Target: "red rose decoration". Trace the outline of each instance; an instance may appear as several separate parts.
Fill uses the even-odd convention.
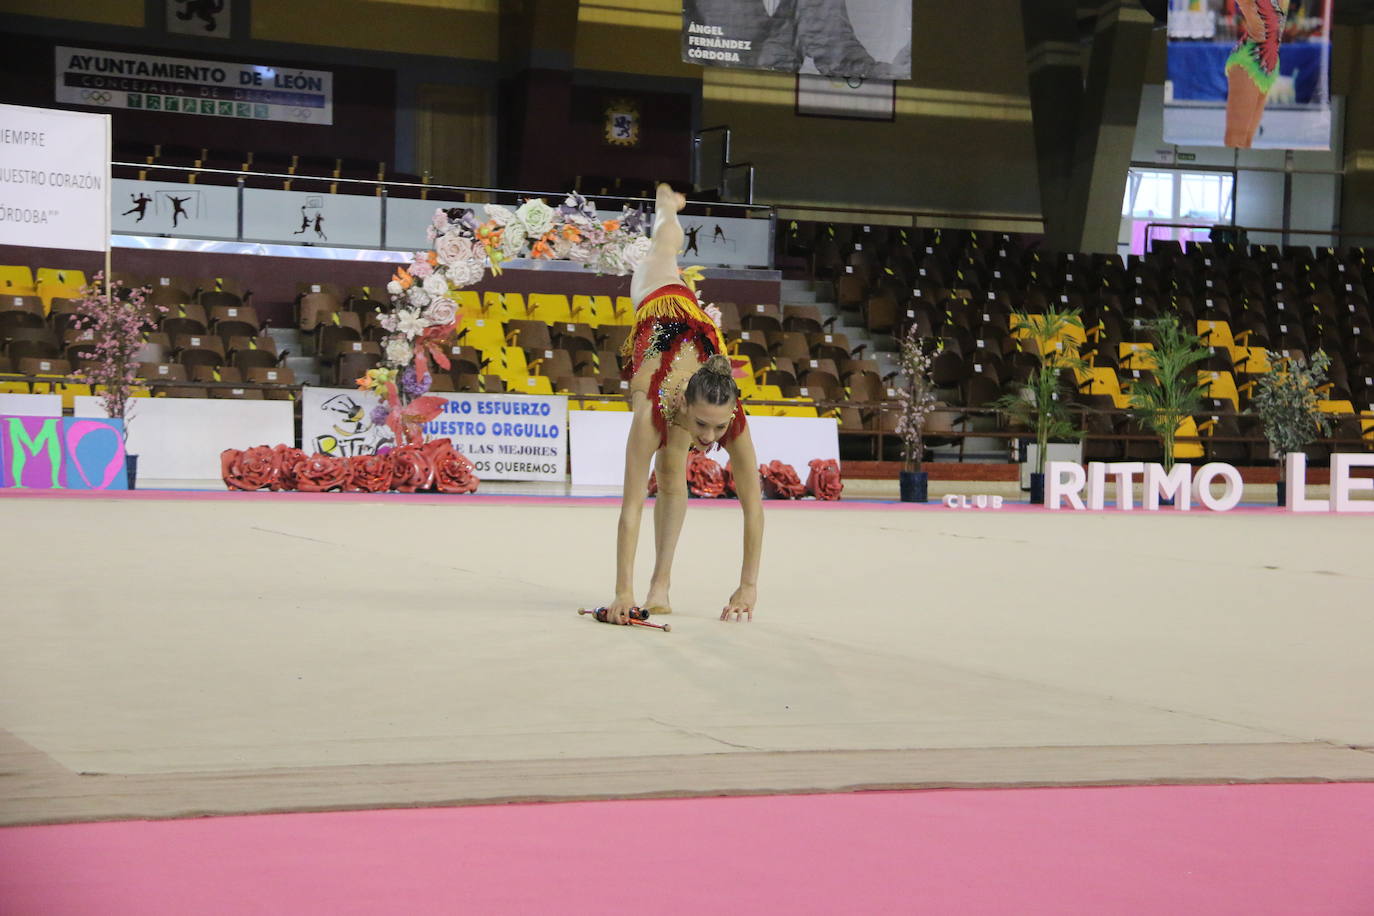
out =
[[[438,492],[456,494],[471,493],[477,490],[479,482],[473,463],[465,456],[454,448],[451,439],[436,439],[422,447],[433,468],[433,486]]]
[[[295,490],[297,486],[297,474],[299,467],[308,460],[304,452],[294,447],[279,444],[273,448],[273,460],[276,473],[271,485],[272,491],[289,490]]]
[[[814,459],[809,462],[810,471],[806,483],[806,492],[820,500],[839,500],[843,487],[838,461],[831,459]]]
[[[656,477],[656,471],[651,471],[651,474],[647,484],[647,496],[655,496],[658,490],[658,487]]]
[[[433,482],[434,470],[421,445],[405,445],[394,449],[388,454],[393,463],[392,488],[402,492],[411,493],[428,489]]]
[[[775,460],[767,464],[761,465],[759,469],[764,497],[772,499],[796,499],[803,495],[805,488],[794,469],[790,465]]]
[[[350,475],[350,468],[347,459],[333,457],[317,452],[296,467],[296,488],[303,492],[321,492],[342,489],[348,486]]]
[[[393,472],[393,464],[389,455],[374,455],[353,456],[344,460],[349,463],[350,476],[346,489],[353,492],[365,492],[374,493],[388,491],[391,487]]]
[[[689,453],[686,472],[689,494],[706,498],[716,498],[724,493],[724,475],[721,467],[717,462],[703,454],[694,451]]]
[[[224,450],[221,455],[222,477],[228,488],[250,491],[258,490],[271,485],[275,477],[275,467],[272,448],[265,446],[258,446],[242,451],[234,449]]]

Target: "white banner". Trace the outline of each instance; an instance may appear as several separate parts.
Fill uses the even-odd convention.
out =
[[[573,485],[621,486],[624,479],[624,454],[633,414],[626,412],[571,410],[569,414],[569,434]],[[776,459],[792,466],[804,483],[809,472],[809,462],[814,459],[839,459],[837,420],[831,418],[770,417],[750,415],[747,420],[758,460],[763,465]],[[723,466],[730,460],[724,448],[714,448],[707,455]]]
[[[109,235],[110,155],[110,117],[106,115],[7,105],[0,105],[0,244],[101,251],[107,250]]]
[[[449,401],[445,412],[425,427],[426,435],[451,439],[456,450],[471,459],[481,479],[562,481],[567,473],[567,396],[542,396],[464,393],[438,393]],[[372,423],[371,412],[380,403],[374,395],[353,389],[306,387],[302,391],[302,447],[308,454],[318,451],[337,456],[373,454],[381,447],[395,444],[390,428]]]
[[[58,394],[28,394],[0,392],[0,415],[42,417],[62,417],[62,396]]]
[[[165,479],[216,480],[221,478],[221,451],[230,448],[242,449],[259,445],[293,444],[295,435],[292,401],[281,400],[249,400],[182,398],[135,398],[130,401],[126,417],[127,453],[140,455],[139,478]],[[74,415],[78,417],[106,417],[99,397],[78,396],[74,400]]]
[[[237,235],[238,190],[233,187],[124,179],[113,179],[112,228],[115,233],[154,234],[167,236],[210,239],[235,239]]]
[[[55,48],[56,101],[81,105],[163,112],[186,117],[222,117],[332,125],[332,74],[326,71],[145,55],[114,51],[59,46]]]
[[[381,199],[370,196],[289,191],[248,188],[243,191],[243,238],[251,240],[323,245],[376,248],[381,244]]]
[[[770,259],[771,223],[767,218],[750,219],[722,217],[679,216],[686,237],[679,258],[684,265],[699,264],[709,266],[740,267],[767,267]]]

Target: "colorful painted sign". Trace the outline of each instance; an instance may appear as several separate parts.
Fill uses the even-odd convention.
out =
[[[33,489],[127,490],[123,421],[118,420],[68,417],[0,416],[0,487]]]

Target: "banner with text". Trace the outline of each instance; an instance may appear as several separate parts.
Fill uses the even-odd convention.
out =
[[[110,117],[106,115],[0,104],[0,244],[101,251],[108,249],[110,174]]]
[[[425,426],[426,435],[451,439],[456,449],[472,461],[480,478],[491,480],[563,480],[567,470],[567,397],[465,393],[435,393],[449,401],[444,412]],[[373,395],[353,389],[306,387],[302,391],[302,448],[309,454],[317,451],[336,456],[373,454],[383,447],[394,447],[394,437],[388,426],[375,424],[370,417],[379,400]]]
[[[891,79],[911,78],[912,3],[908,0],[696,0],[684,0],[681,49],[682,61],[709,66],[814,73],[826,76]]]
[[[332,125],[333,74],[323,71],[138,54],[107,50],[58,46],[55,50],[56,83],[55,100],[63,103],[160,112],[189,117],[222,117]]]

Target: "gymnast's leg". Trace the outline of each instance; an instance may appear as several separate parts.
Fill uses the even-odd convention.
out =
[[[682,194],[675,192],[666,184],[659,184],[656,193],[656,202],[651,247],[634,271],[631,284],[631,294],[636,307],[651,293],[665,285],[681,283],[677,261],[677,255],[685,236],[676,214],[685,206],[685,198]]]

